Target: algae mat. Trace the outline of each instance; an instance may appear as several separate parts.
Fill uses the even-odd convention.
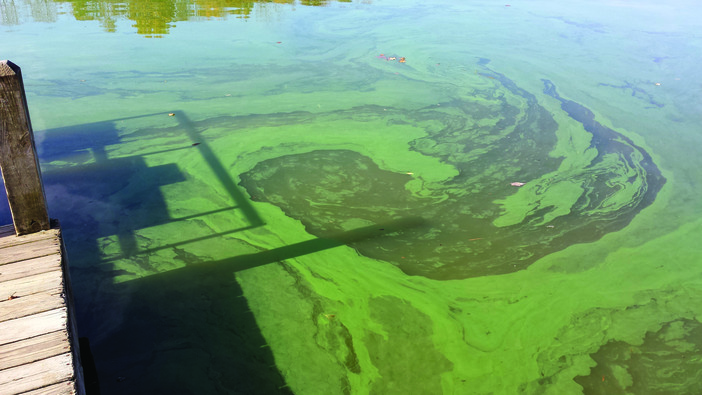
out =
[[[184,3],[148,2],[173,17],[158,39],[139,37],[143,21],[139,2],[93,9],[90,17],[103,24],[69,20],[74,8],[62,4],[52,19],[46,2],[28,2],[26,9],[49,18],[43,24],[6,24],[14,2],[3,2],[3,54],[23,67],[51,213],[61,220],[67,242],[81,334],[90,338],[103,394],[146,393],[444,394],[699,393],[701,260],[697,245],[702,229],[699,105],[699,20],[686,0],[663,5],[648,1],[497,4],[488,2],[386,1],[247,3],[242,20],[197,18],[205,5]]]
[[[92,233],[103,264],[101,269],[77,259],[76,268],[104,281],[91,286],[99,296],[82,312],[103,357],[104,377],[117,378],[110,391],[136,387],[154,391],[205,388],[209,391],[388,394],[577,392],[580,386],[604,393],[641,384],[636,378],[653,369],[673,369],[679,374],[657,378],[659,387],[694,388],[695,362],[670,366],[670,358],[650,358],[662,344],[681,357],[697,350],[694,306],[686,289],[658,287],[660,266],[627,264],[658,249],[623,249],[607,256],[589,244],[625,227],[656,199],[666,181],[648,151],[629,137],[597,122],[588,108],[560,96],[554,84],[544,80],[543,91],[532,94],[479,59],[467,85],[480,86],[452,100],[409,108],[369,105],[336,110],[190,119],[186,112],[162,113],[87,125],[85,130],[101,130],[104,156],[81,155],[83,138],[76,128],[49,133],[68,145],[58,148],[45,140],[44,158],[63,157],[45,165],[49,196],[55,201],[82,201],[94,219]],[[121,213],[104,212],[97,222],[100,205],[121,207]],[[698,270],[692,266],[673,275],[681,280]],[[689,248],[685,239],[674,241],[682,254]],[[72,176],[68,162],[81,169],[81,177]],[[110,305],[110,314],[96,312]],[[139,332],[141,341],[129,340]]]

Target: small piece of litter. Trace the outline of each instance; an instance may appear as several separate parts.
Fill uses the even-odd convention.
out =
[[[513,182],[509,185],[513,186],[520,187],[526,184],[523,182]]]
[[[655,83],[656,86],[660,86],[662,84],[658,82]]]
[[[175,113],[169,113],[168,116],[175,116]]]
[[[406,172],[407,175],[412,175],[415,173],[411,172]]]

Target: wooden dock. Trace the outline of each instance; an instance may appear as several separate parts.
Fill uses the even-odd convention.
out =
[[[43,395],[76,394],[85,395],[85,389],[65,250],[58,221],[50,221],[40,171],[20,68],[11,61],[0,61],[0,153],[0,167],[14,224],[0,227],[0,395],[23,394]]]
[[[57,225],[48,230],[23,236],[16,236],[13,225],[0,227],[0,394],[84,394],[82,374],[68,272],[63,252],[60,229]]]

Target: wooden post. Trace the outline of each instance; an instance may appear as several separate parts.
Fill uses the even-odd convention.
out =
[[[20,68],[16,65],[9,61],[3,59],[0,63],[0,164],[16,234],[20,235],[33,233],[50,228],[50,224],[33,135]]]

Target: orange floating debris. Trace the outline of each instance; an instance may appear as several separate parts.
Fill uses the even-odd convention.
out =
[[[399,60],[400,63],[405,63],[406,61],[405,57],[401,57]]]

